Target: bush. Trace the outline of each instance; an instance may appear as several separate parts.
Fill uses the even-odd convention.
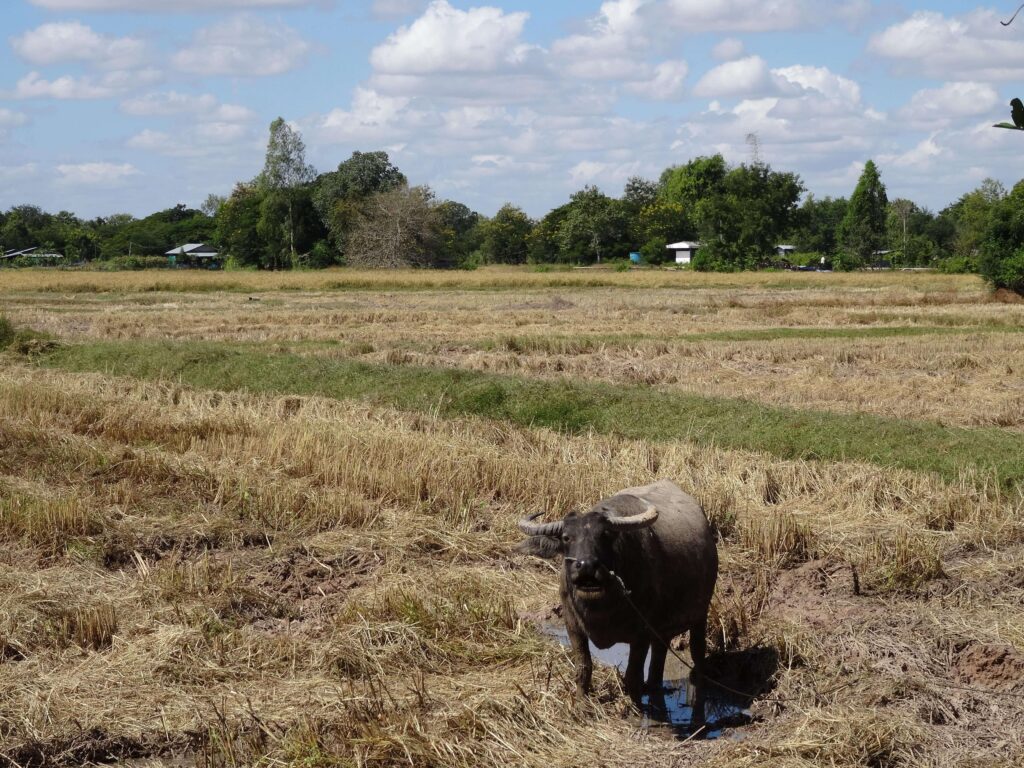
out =
[[[974,273],[978,272],[978,264],[976,259],[963,255],[956,255],[940,260],[937,267],[940,272],[946,274],[955,274]]]
[[[0,350],[7,348],[14,340],[16,335],[13,324],[4,316],[0,314]]]
[[[47,335],[28,329],[16,329],[9,319],[0,314],[0,351],[9,349],[19,354],[30,355],[41,353],[53,348],[57,343]]]
[[[1002,288],[1011,290],[1024,296],[1024,247],[1020,247],[1006,255],[987,257],[983,256],[981,263],[981,274],[997,289]]]
[[[477,249],[468,254],[457,264],[460,269],[470,271],[475,270],[482,266],[485,262],[485,255],[481,250]]]
[[[668,241],[663,238],[653,238],[646,243],[640,248],[640,252],[645,263],[656,265],[666,262],[670,257],[667,247]]]
[[[95,268],[100,271],[136,271],[150,269],[170,269],[169,259],[165,256],[118,256],[107,260],[95,263]]]

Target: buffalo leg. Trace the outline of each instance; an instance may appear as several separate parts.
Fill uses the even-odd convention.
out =
[[[592,671],[592,660],[589,645],[589,639],[575,619],[570,610],[565,612],[566,627],[576,665],[576,674],[577,692],[580,697],[588,695],[591,691]]]
[[[647,686],[651,716],[656,719],[665,719],[667,715],[664,686],[664,670],[668,648],[666,644],[660,639],[655,639],[652,643],[650,664],[647,681]]]
[[[644,641],[638,641],[630,644],[630,648],[627,666],[624,678],[624,682],[627,693],[635,702],[639,704],[643,690],[643,675],[649,644]]]
[[[693,663],[693,679],[695,690],[693,709],[692,727],[695,732],[702,731],[706,723],[705,703],[706,687],[705,671],[706,657],[706,617],[690,627],[690,650]]]
[[[652,643],[650,668],[648,673],[647,686],[648,692],[653,695],[661,693],[663,689],[664,677],[664,671],[667,654],[668,646],[659,639]]]

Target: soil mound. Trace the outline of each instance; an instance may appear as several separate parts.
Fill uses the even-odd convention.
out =
[[[1016,650],[1013,646],[988,644],[971,643],[955,657],[954,668],[958,679],[969,685],[994,691],[1009,692],[1024,692],[1024,655]]]

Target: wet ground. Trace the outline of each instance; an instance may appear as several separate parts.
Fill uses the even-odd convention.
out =
[[[692,735],[693,703],[693,686],[689,679],[690,668],[670,652],[665,663],[665,711],[655,713],[646,693],[641,700],[642,712],[639,724],[641,728],[667,728],[684,738]],[[749,700],[709,686],[706,697],[705,713],[708,729],[702,736],[710,739],[722,737],[726,729],[749,723],[752,717],[749,707]],[[623,674],[628,661],[629,649],[628,644],[617,644],[607,649],[598,649],[591,642],[590,649],[595,662],[615,667]],[[541,626],[541,631],[557,640],[567,648],[570,644],[564,624],[546,623]],[[729,738],[741,738],[740,734],[730,731]]]

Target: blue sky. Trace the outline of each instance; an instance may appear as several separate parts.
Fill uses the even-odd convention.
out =
[[[280,114],[302,131],[312,164],[328,171],[356,150],[386,149],[410,180],[489,215],[508,200],[538,217],[587,183],[617,196],[630,175],[656,177],[664,167],[718,151],[736,163],[752,157],[750,134],[756,135],[759,156],[777,169],[798,172],[815,195],[849,195],[865,160],[875,159],[891,197],[904,196],[938,210],[991,175],[1009,186],[1024,176],[1024,136],[990,126],[1009,117],[1009,99],[1024,95],[1024,19],[1003,27],[1015,3],[873,2],[866,0],[636,0],[583,1],[339,0],[7,0],[0,12],[0,209],[25,202],[91,217],[119,212],[141,215],[182,202],[196,206],[211,192],[223,194],[261,170],[268,123]]]

